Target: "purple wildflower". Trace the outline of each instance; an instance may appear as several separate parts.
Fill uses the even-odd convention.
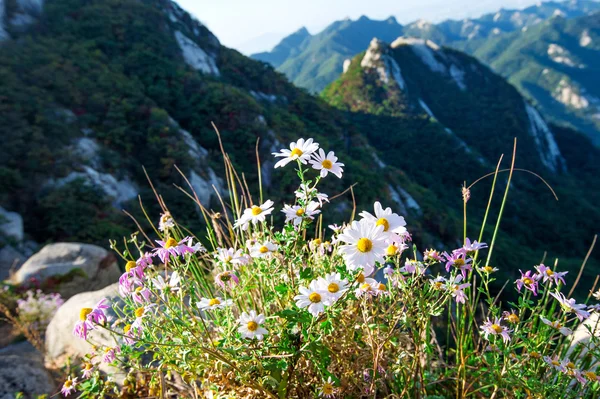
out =
[[[539,275],[545,284],[547,281],[554,282],[557,286],[560,280],[564,286],[565,282],[564,277],[568,272],[555,272],[550,268],[544,265],[545,264],[541,264],[535,267]]]
[[[464,279],[466,276],[467,270],[473,270],[471,265],[472,259],[466,256],[466,252],[462,247],[453,251],[451,255],[445,252],[443,254],[447,260],[446,265],[446,271],[449,272],[452,267],[457,268],[461,273]]]
[[[521,278],[516,281],[518,291],[521,292],[521,289],[524,287],[532,292],[536,297],[537,295],[538,284],[540,277],[538,274],[532,274],[532,270],[528,270],[525,274],[520,270],[519,270],[521,274]]]
[[[162,263],[167,264],[170,256],[176,257],[185,255],[187,253],[194,253],[198,250],[201,250],[201,247],[197,248],[190,247],[192,241],[191,237],[187,237],[182,240],[178,242],[172,238],[168,238],[167,241],[156,240],[156,242],[162,247],[153,249],[154,254],[158,256]]]
[[[481,328],[484,334],[485,339],[489,339],[489,335],[500,335],[505,343],[511,340],[509,333],[513,331],[506,327],[501,325],[501,319],[496,317],[493,322],[488,318]]]

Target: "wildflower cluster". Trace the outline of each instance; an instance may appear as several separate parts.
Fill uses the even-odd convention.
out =
[[[95,366],[100,362],[118,364],[129,373],[124,385],[130,394],[150,396],[165,388],[165,378],[176,380],[170,387],[174,395],[194,397],[220,395],[247,397],[356,397],[367,396],[418,397],[451,393],[463,398],[476,391],[485,396],[507,397],[516,392],[552,392],[556,389],[568,390],[573,380],[590,387],[594,371],[588,360],[577,359],[577,352],[564,353],[564,337],[572,334],[573,313],[578,320],[588,318],[590,308],[563,296],[564,275],[541,264],[515,282],[520,300],[504,310],[488,290],[496,269],[478,258],[488,245],[465,238],[461,247],[443,252],[431,248],[419,254],[408,231],[405,218],[379,202],[348,223],[323,228],[323,216],[331,197],[318,191],[318,184],[331,173],[339,179],[344,171],[335,154],[324,150],[311,139],[300,139],[274,155],[280,159],[274,168],[295,165],[300,182],[292,203],[279,205],[263,198],[255,204],[249,195],[238,197],[233,193],[246,191],[234,172],[229,173],[232,192],[229,207],[207,219],[206,249],[165,210],[157,226],[161,236],[154,244],[141,242],[135,234],[120,253],[127,265],[118,283],[122,304],[111,311],[105,299],[92,308],[83,308],[73,333],[79,338],[93,340],[92,331],[99,328],[112,330],[116,344],[96,348],[85,360],[79,377],[68,376],[62,391],[65,396],[77,390],[89,393],[105,388]],[[560,369],[545,359],[562,354]],[[286,221],[278,229],[272,219],[280,213]],[[480,319],[482,305],[486,305],[485,321]],[[144,360],[143,353],[151,353],[153,361]],[[445,342],[437,339],[447,330]],[[565,379],[556,379],[553,369]],[[533,302],[531,295],[544,298]],[[143,375],[144,385],[136,384]]]
[[[35,291],[30,290],[26,292],[25,297],[17,300],[17,312],[19,320],[21,323],[41,332],[44,332],[57,310],[64,302],[60,295],[56,293],[45,294],[40,290]]]

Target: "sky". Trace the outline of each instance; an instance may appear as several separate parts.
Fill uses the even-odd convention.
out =
[[[284,37],[304,26],[313,34],[317,33],[334,21],[346,18],[356,19],[363,15],[373,19],[385,19],[392,15],[402,24],[421,19],[436,22],[446,19],[462,19],[496,11],[501,8],[514,9],[535,4],[540,0],[362,0],[181,0],[176,0],[178,4],[192,14],[209,28],[224,45],[238,50],[245,54],[269,50]]]

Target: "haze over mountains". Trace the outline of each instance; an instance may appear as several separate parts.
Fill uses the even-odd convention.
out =
[[[363,51],[374,36],[388,44],[400,36],[426,38],[439,45],[454,47],[477,57],[509,80],[552,121],[584,131],[595,143],[600,144],[600,98],[598,81],[600,56],[599,2],[588,0],[575,0],[564,2],[546,2],[520,10],[503,10],[472,19],[450,20],[435,24],[421,20],[402,26],[393,18],[376,21],[363,17],[355,20],[336,21],[315,36],[302,29],[285,38],[271,52],[254,54],[253,58],[270,63],[297,85],[315,93],[320,92],[342,73],[344,61]]]
[[[224,47],[206,27],[170,0],[50,0],[33,8],[28,0],[4,9],[4,39],[0,44],[0,136],[6,156],[0,157],[0,206],[23,215],[27,237],[39,243],[61,240],[106,243],[107,239],[126,235],[136,228],[120,211],[123,207],[144,221],[138,205],[138,194],[155,220],[160,212],[143,170],[143,166],[177,219],[193,229],[203,223],[193,202],[172,185],[188,188],[175,166],[187,175],[204,206],[220,209],[217,193],[227,196],[219,144],[210,122],[219,128],[224,146],[237,170],[244,173],[257,202],[256,142],[258,138],[264,196],[274,200],[278,208],[292,200],[297,181],[293,168],[274,170],[272,153],[301,137],[312,137],[346,164],[343,180],[325,178],[322,190],[333,196],[352,185],[358,209],[370,209],[376,199],[405,215],[418,247],[453,247],[462,233],[461,186],[493,171],[502,153],[506,168],[515,136],[518,140],[517,166],[542,175],[556,190],[558,202],[541,181],[524,172],[515,174],[493,264],[503,268],[498,280],[539,262],[545,252],[560,258],[561,269],[576,270],[600,224],[599,151],[579,132],[551,125],[514,87],[475,58],[457,50],[441,47],[430,41],[384,36],[397,21],[359,21],[366,32],[377,28],[383,42],[367,39],[319,98],[297,88],[271,66]],[[478,232],[490,187],[489,179],[475,185],[469,207],[469,233]],[[327,204],[325,224],[349,219],[354,199],[349,193]],[[363,40],[350,21],[341,21],[324,48],[345,43],[346,47]],[[595,276],[600,268],[597,254],[592,256],[583,277]],[[287,41],[293,51],[304,34]],[[0,236],[1,245],[17,245],[13,241]],[[495,220],[499,203],[495,203],[489,220]],[[340,35],[344,26],[357,36]],[[498,189],[503,189],[507,180],[499,178]]]

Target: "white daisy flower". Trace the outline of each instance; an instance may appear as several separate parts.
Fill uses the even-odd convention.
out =
[[[162,276],[158,274],[156,278],[151,279],[154,287],[160,291],[160,295],[163,300],[165,300],[165,292],[174,292],[180,290],[179,284],[181,279],[178,273],[175,271],[168,277],[168,282],[164,280]]]
[[[175,225],[174,221],[170,213],[166,212],[167,213],[162,214],[159,221],[159,229],[160,231],[164,231],[168,229],[169,228],[173,228]]]
[[[201,310],[211,310],[228,307],[232,305],[232,300],[230,299],[224,300],[218,296],[214,298],[203,298],[195,305]]]
[[[359,215],[368,220],[374,223],[378,226],[382,226],[384,227],[383,231],[387,233],[395,233],[400,235],[405,233],[407,231],[405,227],[406,223],[403,217],[395,213],[393,213],[390,207],[383,209],[380,202],[376,201],[374,204],[375,215],[365,211],[361,212]]]
[[[214,257],[218,260],[227,265],[240,265],[247,264],[248,260],[241,249],[237,250],[237,251],[232,248],[224,249],[226,248],[217,248]]]
[[[374,296],[378,295],[380,290],[379,283],[375,279],[371,278],[363,278],[361,282],[359,278],[359,285],[357,289],[356,287],[355,294],[357,297],[368,296]]]
[[[285,205],[282,211],[286,217],[286,223],[292,221],[295,226],[299,226],[304,218],[314,219],[314,215],[320,214],[319,206],[319,202],[312,201],[305,207],[297,205],[292,206],[288,205]]]
[[[255,225],[260,222],[264,222],[266,220],[266,216],[270,214],[273,210],[274,201],[268,200],[260,206],[253,205],[252,207],[245,209],[241,217],[235,223],[234,227],[238,227],[241,226],[243,230],[247,229],[250,222],[251,222]]]
[[[257,242],[250,247],[250,253],[251,257],[256,258],[263,258],[270,257],[272,253],[278,249],[277,245],[272,243],[269,241],[262,242],[264,243]]]
[[[320,396],[322,397],[331,398],[335,396],[335,392],[336,390],[334,386],[334,382],[332,378],[330,376],[327,381],[322,384],[320,391]]]
[[[324,301],[327,306],[330,306],[340,298],[348,288],[348,280],[342,279],[340,273],[330,273],[323,278],[319,278],[317,282],[321,290],[327,293],[326,297]]]
[[[574,332],[572,330],[568,328],[563,326],[560,322],[556,321],[551,321],[542,316],[540,316],[540,318],[544,324],[548,325],[557,330],[562,334],[566,336],[570,335]]]
[[[362,267],[365,271],[366,275],[370,275],[374,269],[375,263],[378,262],[383,263],[387,247],[386,240],[387,236],[383,232],[384,227],[364,219],[359,222],[353,220],[352,224],[344,229],[343,233],[338,236],[338,240],[347,243],[339,247],[339,252],[342,254],[347,265],[350,270],[355,270]]]
[[[326,177],[329,172],[335,175],[339,178],[341,178],[344,164],[337,162],[338,159],[332,150],[326,156],[324,150],[319,148],[319,152],[314,154],[310,162],[313,168],[313,169],[320,170],[320,175],[322,178]]]
[[[265,316],[262,314],[258,314],[252,309],[249,313],[243,312],[238,320],[240,326],[237,331],[245,338],[262,340],[265,334],[269,334],[267,330],[261,326],[265,321]]]
[[[324,201],[329,203],[328,195],[323,193],[318,192],[316,188],[312,188],[305,184],[301,184],[298,190],[295,191],[296,198],[304,200],[306,202],[310,200],[316,199],[322,207]]]
[[[294,298],[296,305],[300,308],[306,308],[315,318],[324,311],[325,300],[326,300],[329,293],[323,289],[317,280],[312,280],[308,288],[302,287],[304,286],[299,287],[300,294],[296,295]]]
[[[437,290],[442,290],[446,289],[447,279],[442,276],[438,275],[437,277],[431,280],[430,279],[430,284]]]
[[[293,161],[298,160],[303,164],[307,164],[307,162],[311,156],[319,147],[319,143],[314,143],[312,138],[307,139],[306,141],[302,138],[295,142],[290,143],[290,149],[283,149],[278,153],[271,153],[276,157],[284,157],[275,164],[274,168],[282,167]]]

